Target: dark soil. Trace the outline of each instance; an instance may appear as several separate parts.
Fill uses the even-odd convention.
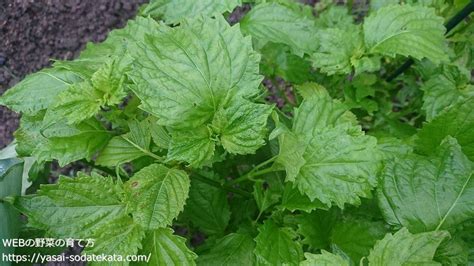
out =
[[[105,39],[107,34],[111,29],[123,27],[128,19],[135,15],[138,5],[147,1],[144,0],[35,0],[0,0],[0,94],[18,82],[27,75],[51,64],[50,59],[71,59],[76,57],[88,41],[99,42]],[[12,141],[12,135],[18,126],[18,116],[4,107],[0,107],[0,149]]]

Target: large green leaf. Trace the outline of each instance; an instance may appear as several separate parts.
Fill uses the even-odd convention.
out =
[[[305,253],[305,256],[306,260],[305,260],[298,265],[303,266],[312,266],[316,265],[321,266],[347,266],[351,265],[350,262],[338,255],[330,253],[324,250],[321,250],[321,254],[317,254]]]
[[[383,173],[380,187],[378,193],[380,207],[388,223],[406,227],[413,232],[422,232],[434,230],[451,228],[466,220],[474,218],[474,182],[471,178],[474,170],[474,165],[462,152],[455,139],[448,137],[441,145],[437,151],[436,155],[425,157],[417,155],[410,155],[403,158],[397,158],[388,162]]]
[[[47,108],[55,103],[55,96],[67,89],[70,84],[80,80],[78,76],[71,72],[66,70],[57,69],[51,68],[53,69],[45,69],[39,72],[29,75],[19,83],[5,92],[0,99],[0,105],[4,105],[16,112],[34,116],[39,111]]]
[[[133,176],[130,180],[125,183],[126,196],[129,210],[133,213],[134,221],[147,229],[156,229],[169,226],[183,209],[189,192],[190,182],[188,175],[184,171],[176,169],[171,169],[159,164],[153,164],[142,169]]]
[[[444,138],[449,135],[457,139],[458,142],[461,146],[464,153],[471,161],[474,161],[474,134],[472,134],[472,130],[474,127],[474,97],[471,98],[456,104],[450,107],[444,111],[427,124],[425,124],[418,134],[417,150],[425,154],[433,154]]]
[[[90,238],[95,239],[95,245],[90,249],[86,249],[86,253],[118,255],[124,256],[136,254],[144,233],[138,226],[134,224],[131,217],[127,214],[125,205],[122,201],[123,190],[119,185],[113,182],[111,178],[96,175],[92,176],[86,176],[81,174],[76,178],[61,177],[58,183],[53,185],[43,185],[37,194],[9,199],[11,203],[20,211],[26,215],[31,226],[45,230],[48,235],[59,238],[86,239]]]
[[[271,220],[267,220],[263,225],[259,227],[259,235],[255,238],[256,246],[254,252],[257,258],[257,265],[298,265],[303,256],[301,244],[294,240],[296,238],[296,234],[289,228],[280,228]]]
[[[277,3],[266,3],[255,6],[241,21],[242,30],[246,33],[249,34],[263,43],[270,42],[287,44],[295,55],[303,56],[304,53],[309,54],[317,49],[318,43],[317,33],[314,22],[311,18],[303,16],[298,12]]]
[[[444,239],[449,236],[449,233],[445,231],[438,231],[416,234],[412,234],[405,228],[403,228],[394,234],[388,233],[382,240],[378,241],[368,256],[369,266],[388,266],[411,265],[440,265],[440,263],[433,261],[433,257],[437,248]]]
[[[184,214],[189,221],[201,231],[209,235],[216,234],[222,234],[227,227],[230,217],[230,212],[227,200],[227,193],[221,189],[210,186],[207,184],[192,179],[188,201],[187,199]]]
[[[153,0],[142,10],[141,15],[144,16],[151,16],[157,18],[162,18],[166,23],[173,24],[177,23],[187,18],[201,15],[211,17],[209,16],[221,14],[225,12],[231,12],[236,7],[242,4],[241,0],[222,0],[218,1],[212,0],[201,0],[197,1],[179,0]]]
[[[242,265],[255,265],[255,257],[253,253],[255,246],[255,242],[249,235],[241,233],[232,233],[218,240],[211,250],[207,253],[199,256],[197,261],[198,265],[209,266],[219,266]]]
[[[292,129],[279,136],[280,152],[276,162],[284,166],[287,173],[287,181],[293,182],[303,194],[307,195],[312,201],[316,199],[329,207],[334,203],[341,208],[347,203],[356,205],[360,203],[360,197],[369,197],[376,182],[376,176],[379,166],[379,153],[376,147],[376,138],[364,135],[354,116],[347,109],[343,104],[332,99],[325,90],[318,86],[310,84],[313,94],[306,98],[295,112],[295,117]]]
[[[137,85],[132,88],[142,102],[141,108],[159,118],[157,123],[170,128],[172,139],[170,146],[170,159],[184,160],[194,166],[201,166],[213,156],[215,143],[221,143],[228,152],[241,154],[252,153],[263,144],[264,129],[271,107],[263,104],[254,104],[250,100],[258,94],[261,77],[258,73],[259,55],[253,51],[250,38],[243,38],[238,26],[230,27],[221,15],[215,19],[203,18],[183,21],[180,26],[172,28],[164,26],[160,28],[159,32],[147,38],[140,48],[131,52],[136,59],[136,68],[129,74]]]
[[[172,230],[168,228],[161,228],[148,232],[143,242],[143,248],[138,252],[150,257],[150,261],[139,263],[139,265],[159,265],[182,266],[195,265],[194,261],[198,256],[194,253],[186,246],[185,239],[179,236],[173,234]]]
[[[447,61],[448,57],[446,51],[444,33],[443,18],[436,15],[434,9],[421,6],[407,5],[390,5],[379,9],[374,13],[367,17],[363,25],[364,28],[365,42],[368,52],[380,54],[394,57],[397,55],[410,56],[417,59],[421,59],[426,58],[436,63],[443,61]]]

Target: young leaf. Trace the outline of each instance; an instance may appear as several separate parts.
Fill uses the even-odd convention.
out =
[[[143,236],[143,230],[133,224],[132,218],[127,215],[125,204],[121,200],[122,189],[109,178],[100,176],[88,176],[80,174],[77,178],[61,177],[58,184],[42,186],[38,194],[15,198],[11,204],[27,216],[30,225],[44,230],[50,235],[59,238],[69,238],[86,239],[91,238],[96,240],[96,245],[91,249],[86,249],[86,253],[127,255],[136,254]]]
[[[55,103],[55,96],[68,88],[71,84],[81,80],[78,76],[71,72],[66,70],[52,68],[50,69],[45,69],[39,72],[29,75],[19,83],[5,92],[0,98],[0,105],[4,105],[16,112],[26,114],[32,116],[36,115],[38,111],[46,109]]]
[[[222,190],[201,182],[194,180],[191,183],[189,195],[184,212],[187,219],[201,231],[209,235],[218,234],[222,234],[227,227],[230,217],[230,212],[227,200],[227,193]]]
[[[169,156],[172,159],[184,160],[194,166],[200,167],[213,156],[215,142],[220,139],[227,151],[241,154],[252,153],[263,144],[263,132],[265,117],[269,112],[269,106],[246,103],[244,99],[251,99],[259,93],[258,87],[262,77],[258,75],[259,55],[252,50],[250,39],[242,36],[237,26],[230,27],[222,16],[215,19],[205,18],[184,21],[179,27],[171,28],[163,26],[159,33],[149,36],[141,46],[131,54],[137,59],[136,66],[138,70],[129,74],[137,85],[132,88],[142,102],[141,108],[159,118],[157,123],[170,128],[172,139]],[[222,123],[222,119],[215,117],[225,117],[230,120],[231,124]],[[245,138],[249,138],[249,143],[240,143]],[[255,114],[249,112],[249,107],[254,108]]]
[[[345,29],[332,28],[321,30],[318,33],[320,44],[316,52],[312,55],[311,59],[315,68],[320,68],[321,72],[326,73],[329,75],[338,74],[347,74],[351,73],[353,68],[358,63],[356,63],[363,54],[364,50],[360,27],[352,26]]]
[[[140,265],[173,265],[180,266],[197,265],[194,261],[198,256],[186,246],[185,239],[179,236],[173,234],[172,230],[168,228],[160,228],[155,230],[147,232],[146,236],[143,242],[142,248],[139,252],[139,254],[150,255],[150,260],[139,264]]]
[[[274,3],[264,3],[256,6],[240,21],[242,31],[265,43],[269,41],[275,43],[280,43],[288,45],[294,54],[301,57],[305,54],[311,54],[318,47],[318,40],[314,21],[308,17],[301,16],[299,13],[285,6]]]
[[[303,266],[311,266],[315,265],[322,266],[336,266],[334,265],[343,266],[351,266],[350,262],[339,256],[340,255],[333,254],[324,250],[321,250],[321,254],[316,254],[306,253],[304,254],[306,259],[298,265]]]
[[[474,97],[471,98],[451,106],[428,123],[424,125],[422,129],[418,132],[417,150],[425,154],[432,154],[446,136],[451,136],[456,138],[464,153],[472,161],[474,161],[474,134],[472,134],[472,130],[474,127]]]
[[[255,256],[253,253],[255,246],[255,242],[249,235],[241,233],[232,233],[218,240],[215,245],[211,248],[210,252],[199,256],[197,263],[198,265],[213,266],[247,265],[255,265]]]
[[[347,203],[356,205],[360,203],[360,197],[369,197],[371,189],[375,186],[377,173],[379,166],[379,153],[376,147],[376,138],[364,135],[360,127],[356,125],[357,121],[344,105],[334,100],[321,88],[314,86],[312,97],[305,99],[301,105],[295,112],[295,117],[292,129],[279,137],[280,151],[276,162],[284,166],[287,173],[287,181],[293,182],[303,194],[307,195],[313,202],[316,198],[328,207],[334,203],[341,208]]]
[[[123,135],[112,138],[104,149],[100,153],[96,160],[96,164],[107,166],[113,166],[127,162],[129,162],[144,156],[149,156],[156,157],[150,150],[151,136],[149,128],[149,122],[146,120],[140,122],[133,120],[129,122],[130,132]]]
[[[455,139],[448,137],[438,149],[437,154],[427,157],[415,155],[410,155],[400,159],[395,159],[388,161],[381,179],[381,186],[378,193],[380,207],[388,223],[406,227],[413,232],[421,232],[452,228],[466,220],[474,218],[474,207],[471,203],[474,199],[474,180],[471,180],[474,168],[473,164],[462,152]]]
[[[175,24],[180,22],[187,18],[202,15],[208,17],[226,12],[230,12],[236,7],[242,4],[241,0],[223,0],[219,1],[211,0],[190,1],[186,0],[153,0],[142,10],[141,15],[144,16],[151,16],[155,18],[162,18],[167,24]]]
[[[259,227],[259,234],[255,239],[256,243],[256,247],[254,252],[257,258],[257,263],[260,265],[298,265],[303,256],[302,246],[296,241],[294,241],[296,234],[289,228],[280,228],[271,220],[267,220],[263,225]]]
[[[438,231],[416,234],[412,234],[404,227],[393,235],[388,233],[382,240],[378,241],[368,256],[369,266],[404,265],[438,265],[440,264],[432,260],[437,248],[445,238],[449,237],[449,233],[445,231]]]
[[[375,53],[394,57],[397,55],[410,56],[419,60],[426,58],[436,63],[449,60],[446,51],[444,33],[443,18],[436,15],[434,9],[421,6],[412,6],[407,4],[405,5],[392,5],[381,8],[366,18],[364,24],[365,45],[370,53]]]
[[[134,221],[139,224],[144,228],[150,230],[166,227],[174,220],[183,209],[189,192],[190,181],[188,176],[183,170],[171,169],[159,164],[153,164],[142,169],[133,176],[130,180],[125,183],[125,190],[129,209],[133,214]]]
[[[354,21],[352,17],[349,13],[347,6],[331,6],[331,7],[323,11],[316,20],[316,27],[320,29],[334,28],[339,29],[343,29],[350,28],[354,25]]]

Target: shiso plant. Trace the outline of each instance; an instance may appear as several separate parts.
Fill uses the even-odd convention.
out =
[[[22,196],[5,197],[2,204],[10,204],[28,218],[19,235],[25,238],[94,239],[95,245],[84,249],[82,254],[151,255],[148,265],[465,265],[474,262],[474,91],[471,72],[474,64],[474,24],[468,14],[472,11],[474,2],[465,0],[415,1],[374,0],[367,6],[352,0],[345,6],[322,0],[315,7],[288,0],[259,0],[244,4],[239,0],[156,0],[142,7],[138,15],[123,28],[112,31],[104,42],[88,45],[76,60],[55,61],[51,67],[28,76],[0,97],[0,103],[21,114],[21,125],[15,134],[17,155],[34,163],[27,178],[31,185]],[[88,166],[76,176],[63,176],[54,184],[44,184],[50,162],[64,166],[78,162]],[[233,9],[251,10],[237,20]],[[406,64],[403,72],[396,69],[408,59]],[[281,99],[278,106],[267,100]],[[128,265],[127,261],[107,264]],[[454,26],[450,18],[458,18]]]

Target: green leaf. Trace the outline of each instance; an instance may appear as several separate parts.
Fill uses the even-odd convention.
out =
[[[434,259],[439,262],[443,265],[469,265],[468,261],[469,251],[469,246],[459,237],[452,237],[454,238],[447,239],[442,242],[436,251]]]
[[[331,243],[349,256],[352,261],[356,264],[364,257],[368,256],[370,250],[378,240],[382,239],[387,231],[384,227],[384,224],[380,222],[372,222],[361,219],[351,219],[336,224],[332,230],[331,239]]]
[[[0,158],[0,198],[4,198],[10,196],[17,196],[21,194],[22,188],[22,182],[23,162],[17,158]],[[0,240],[19,238],[20,226],[20,213],[7,203],[5,202],[0,202],[0,215],[2,218],[2,222],[0,226]],[[15,254],[15,247],[7,246],[2,243],[2,247],[0,249],[2,254]],[[6,153],[6,149],[2,149],[0,152],[0,156],[5,155],[8,157]]]
[[[263,42],[264,43],[269,42],[285,44],[289,46],[294,54],[302,57],[305,53],[310,54],[317,48],[318,40],[315,25],[313,20],[285,6],[274,3],[266,3],[255,6],[240,22],[242,31]]]
[[[322,266],[337,266],[335,265],[344,266],[351,266],[350,262],[339,256],[340,255],[333,254],[324,250],[321,250],[321,254],[317,254],[305,253],[305,258],[307,259],[299,264],[301,266],[311,266],[315,265]]]
[[[285,209],[289,210],[293,212],[297,210],[305,211],[306,212],[310,212],[316,209],[327,209],[326,205],[325,205],[316,199],[312,201],[309,198],[309,197],[301,193],[298,188],[294,188],[292,184],[286,183],[284,191],[282,197],[282,202],[280,206]]]
[[[128,205],[127,206],[133,214],[134,221],[139,224],[144,228],[150,230],[169,226],[183,209],[189,192],[190,181],[188,175],[183,170],[171,169],[159,164],[153,164],[142,169],[133,176],[130,180],[125,183],[125,188]]]
[[[420,89],[424,91],[423,98],[423,104],[422,108],[426,113],[427,120],[430,121],[445,109],[454,104],[459,103],[474,95],[474,86],[469,84],[469,78],[456,67],[447,67],[440,73],[436,73],[426,81]],[[470,72],[469,77],[470,79]]]
[[[444,19],[436,15],[434,9],[420,6],[407,5],[392,5],[381,8],[367,17],[363,25],[365,38],[365,44],[369,52],[394,57],[397,55],[410,56],[419,60],[426,58],[436,63],[449,60],[446,51],[444,34],[445,30],[443,23]]]
[[[432,154],[447,135],[456,138],[466,156],[472,161],[474,161],[474,134],[472,134],[472,130],[474,127],[474,96],[464,101],[451,106],[428,123],[424,125],[422,129],[418,132],[417,150],[424,154]]]
[[[301,243],[309,246],[314,249],[326,249],[330,247],[330,239],[334,225],[340,217],[339,218],[338,212],[332,211],[327,211],[317,210],[310,213],[304,213],[295,217],[295,221],[298,227],[297,233],[303,237]]]
[[[438,231],[416,234],[412,234],[405,228],[403,228],[394,234],[388,233],[382,240],[378,241],[368,256],[369,266],[416,265],[441,265],[433,260],[433,257],[437,248],[445,238],[449,237],[449,233],[445,231]]]
[[[81,159],[90,159],[107,143],[111,136],[96,119],[89,119],[76,125],[68,125],[60,121],[53,125],[43,130],[43,135],[47,138],[40,142],[33,152],[33,156],[37,157],[38,161],[45,161],[58,160],[60,166],[62,166]]]
[[[122,85],[124,80],[123,71],[119,65],[119,62],[114,60],[106,63],[93,74],[90,81],[89,80],[73,84],[59,94],[56,98],[56,102],[48,112],[47,116],[58,116],[66,118],[68,124],[75,124],[87,119],[97,114],[102,107],[118,104],[126,95]]]
[[[280,150],[276,163],[283,165],[287,173],[287,181],[293,182],[303,194],[307,195],[312,202],[316,199],[329,207],[334,203],[341,208],[347,203],[356,205],[360,204],[360,197],[370,197],[370,191],[375,186],[377,173],[379,166],[379,153],[376,147],[376,138],[364,135],[354,116],[347,109],[344,105],[337,101],[332,100],[325,90],[315,84],[309,84],[314,87],[312,96],[303,100],[302,104],[295,112],[295,117],[292,130],[279,136]]]
[[[235,154],[249,154],[254,153],[257,149],[265,144],[264,138],[266,134],[266,125],[268,117],[272,111],[273,107],[265,104],[258,104],[247,101],[233,102],[228,108],[217,113],[212,124],[217,128],[216,133],[220,135],[220,140],[223,147],[229,152]]]
[[[0,98],[0,105],[4,105],[16,112],[34,116],[40,110],[46,109],[55,103],[55,96],[67,89],[70,84],[80,80],[78,76],[71,72],[66,70],[52,68],[50,69],[45,69],[36,73],[29,75],[19,83],[5,92]]]
[[[143,156],[157,157],[150,151],[151,137],[149,127],[149,122],[146,120],[140,122],[133,120],[129,122],[130,132],[117,137],[112,138],[104,149],[100,153],[96,160],[96,164],[107,166],[114,166],[137,159]]]
[[[388,162],[382,175],[381,186],[378,193],[380,207],[388,223],[406,227],[413,232],[422,232],[434,230],[451,228],[466,220],[474,218],[474,207],[471,203],[474,199],[474,182],[471,178],[474,170],[474,165],[462,152],[455,139],[448,137],[441,145],[436,154],[428,157],[416,155],[411,155],[398,159],[393,159]]]
[[[198,265],[214,266],[241,265],[255,265],[255,257],[253,253],[255,246],[255,242],[249,235],[241,233],[232,233],[218,240],[211,249],[210,252],[200,255],[197,261]]]
[[[110,177],[94,176],[88,176],[81,174],[76,178],[61,177],[58,183],[53,185],[43,185],[36,195],[30,195],[13,199],[11,203],[21,212],[26,215],[31,226],[45,230],[48,235],[63,239],[67,238],[82,239],[95,238],[95,246],[91,249],[86,249],[86,253],[128,255],[136,254],[144,234],[142,230],[134,224],[131,217],[127,215],[126,207],[121,198],[122,190],[120,186],[112,181]]]
[[[261,69],[261,73],[270,77],[280,77],[289,82],[296,84],[300,84],[308,81],[312,79],[311,64],[309,61],[290,53],[290,48],[284,44],[268,43],[260,50],[262,56]]]
[[[44,136],[41,135],[41,129],[44,115],[45,114],[41,112],[34,116],[22,115],[19,128],[15,131],[14,135],[17,142],[16,150],[19,156],[26,157],[31,155],[35,149],[37,147],[41,145],[40,143],[44,142],[45,140]]]
[[[136,58],[136,70],[129,74],[137,85],[132,88],[142,102],[141,108],[157,117],[159,124],[170,129],[172,139],[168,155],[170,159],[183,160],[196,167],[202,166],[214,155],[215,143],[221,143],[228,152],[241,154],[252,153],[263,144],[263,132],[266,122],[265,115],[269,114],[270,108],[263,105],[258,105],[247,101],[258,95],[261,77],[258,73],[259,55],[252,50],[251,40],[242,36],[237,26],[230,27],[221,15],[215,19],[205,18],[184,21],[180,26],[172,28],[163,26],[158,33],[146,39],[139,49],[132,51],[132,55]],[[255,113],[250,112],[250,108],[254,108]],[[249,142],[242,143],[243,139]]]
[[[231,12],[236,7],[242,4],[241,0],[223,0],[221,1],[209,0],[191,1],[183,0],[153,0],[142,10],[141,15],[144,16],[151,16],[155,18],[162,18],[167,24],[175,24],[184,20],[187,18],[202,15],[208,17],[226,12]]]
[[[323,11],[316,20],[316,27],[320,29],[335,28],[339,29],[352,28],[352,25],[354,25],[354,21],[352,17],[349,13],[347,6],[332,6]]]
[[[255,238],[256,246],[254,252],[257,258],[257,265],[298,265],[303,256],[302,248],[298,242],[294,240],[296,238],[296,234],[289,228],[280,228],[271,220],[267,220],[263,225],[259,227],[259,235]]]
[[[180,130],[176,131],[171,131],[171,140],[168,155],[168,160],[175,160],[188,162],[190,165],[199,166],[209,164],[214,154],[215,148],[215,144],[212,138],[212,131],[207,127],[201,126],[193,129],[193,134],[189,134],[189,131],[185,132]]]
[[[318,34],[320,45],[317,50],[312,56],[311,59],[315,68],[320,68],[321,72],[326,73],[329,75],[338,74],[348,74],[352,72],[352,69],[358,59],[363,55],[364,51],[360,27],[353,26],[346,29],[332,28],[320,30]]]
[[[140,265],[175,265],[179,266],[196,265],[194,261],[198,256],[186,246],[185,239],[179,236],[173,234],[172,230],[168,228],[160,228],[149,232],[148,232],[143,242],[143,247],[139,252],[139,254],[150,255],[150,260],[139,264]]]
[[[192,180],[189,195],[184,212],[184,214],[189,221],[201,231],[209,235],[218,234],[222,234],[228,225],[230,217],[230,212],[227,200],[227,193],[221,189],[210,186],[209,185],[196,180]],[[218,177],[216,176],[211,179],[215,179]]]

